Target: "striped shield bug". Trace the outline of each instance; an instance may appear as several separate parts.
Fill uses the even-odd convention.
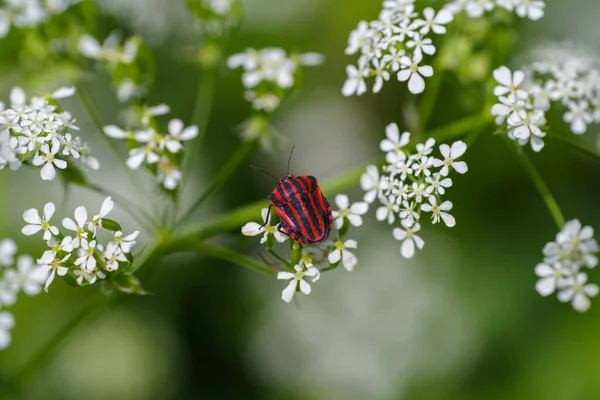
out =
[[[294,150],[293,146],[288,161],[287,173],[283,178],[279,179],[262,169],[252,166],[251,167],[259,170],[277,180],[278,184],[269,196],[270,204],[266,221],[273,207],[280,218],[280,231],[301,244],[315,244],[327,239],[331,230],[333,221],[331,206],[322,193],[316,178],[310,175],[294,176],[289,174],[290,163]]]

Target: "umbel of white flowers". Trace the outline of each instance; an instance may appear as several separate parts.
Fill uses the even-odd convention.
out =
[[[381,141],[380,148],[386,155],[387,164],[382,167],[381,176],[377,167],[373,165],[369,166],[361,178],[361,188],[365,190],[364,201],[371,204],[377,199],[381,205],[376,211],[376,219],[393,225],[398,219],[400,226],[393,229],[393,236],[401,242],[401,255],[405,258],[413,258],[416,249],[423,249],[425,242],[418,234],[421,228],[420,221],[422,212],[431,213],[432,224],[442,222],[448,227],[454,227],[456,223],[455,219],[450,213],[454,203],[442,198],[454,183],[449,176],[452,171],[462,174],[466,173],[468,169],[466,162],[457,160],[465,153],[467,145],[459,140],[451,145],[443,144],[439,146],[440,158],[433,156],[435,141],[432,137],[424,143],[417,144],[415,153],[409,152],[406,148],[410,141],[410,132],[400,134],[398,126],[393,123],[386,127],[386,139]]]
[[[11,239],[2,239],[0,242],[0,350],[7,348],[11,341],[11,331],[15,324],[14,316],[6,308],[14,305],[18,299],[18,295],[22,293],[28,296],[33,296],[41,293],[43,285],[48,276],[47,270],[36,264],[31,256],[27,255],[21,255],[16,258],[17,250],[17,244]]]
[[[346,69],[348,77],[342,89],[344,96],[361,95],[367,91],[366,78],[374,78],[373,92],[377,93],[382,89],[384,81],[388,81],[394,74],[400,82],[407,82],[409,91],[415,95],[425,90],[425,78],[433,76],[434,70],[426,61],[437,51],[432,39],[432,34],[441,35],[446,34],[446,27],[458,13],[464,11],[469,17],[476,18],[497,7],[513,12],[520,16],[536,20],[543,17],[544,1],[520,0],[457,0],[448,3],[437,12],[432,8],[426,7],[422,14],[415,12],[414,0],[384,0],[382,9],[377,20],[369,22],[361,21],[356,29],[350,33],[346,50],[347,55],[359,54],[357,65],[349,65]]]
[[[594,268],[599,263],[596,254],[599,250],[598,244],[594,238],[594,230],[589,226],[582,226],[579,220],[574,219],[567,222],[562,230],[557,233],[555,240],[546,244],[543,250],[544,260],[535,267],[535,274],[540,278],[536,284],[536,290],[543,296],[548,296],[558,290],[557,298],[562,302],[570,302],[575,310],[585,312],[591,305],[590,297],[595,297],[599,291],[598,284],[587,284],[587,275],[583,270]]]
[[[260,50],[248,49],[244,52],[230,56],[227,63],[229,68],[233,69],[242,67],[244,71],[242,78],[243,85],[247,90],[245,95],[247,100],[251,102],[254,110],[263,110],[270,113],[278,108],[286,93],[295,86],[295,76],[301,66],[314,66],[322,64],[325,60],[322,55],[315,53],[295,54],[287,55],[286,51],[280,48],[265,48]]]
[[[0,102],[0,170],[8,166],[15,171],[25,162],[41,168],[40,175],[43,180],[53,180],[56,175],[56,169],[67,169],[67,160],[72,159],[78,160],[91,169],[98,169],[99,165],[97,160],[89,155],[89,147],[71,133],[78,130],[75,121],[69,112],[61,110],[56,100],[72,96],[76,92],[74,87],[61,88],[43,97],[32,97],[28,103],[24,90],[16,86],[10,93],[10,107],[6,108]]]
[[[42,215],[34,208],[24,211],[23,218],[26,223],[22,230],[23,234],[29,236],[42,232],[42,237],[48,248],[37,261],[49,274],[45,284],[46,292],[57,275],[64,276],[71,270],[79,285],[95,283],[99,279],[104,279],[108,273],[118,270],[121,265],[130,265],[126,255],[131,252],[139,232],[138,231],[124,237],[117,222],[105,219],[115,206],[111,197],[107,197],[103,202],[99,213],[89,218],[87,210],[84,206],[77,207],[74,212],[74,219],[66,218],[62,219],[62,226],[69,232],[61,232],[59,228],[50,222],[56,209],[52,202],[45,204]],[[112,238],[106,246],[99,243],[99,228],[112,232]]]
[[[512,71],[504,65],[493,72],[498,85],[494,90],[499,102],[492,107],[491,112],[496,118],[496,124],[506,127],[509,139],[517,141],[522,147],[529,143],[534,151],[539,152],[544,146],[546,115],[553,104],[560,104],[565,108],[563,119],[570,127],[571,132],[578,135],[584,134],[591,123],[600,123],[600,70],[595,67],[600,60],[589,55],[594,52],[580,50],[573,46],[562,46],[550,47],[543,51],[538,51],[537,55],[542,58],[520,70]]]
[[[140,122],[144,125],[144,129],[127,131],[113,125],[104,127],[104,133],[111,138],[131,140],[139,145],[129,150],[129,157],[126,162],[129,168],[135,170],[144,164],[148,166],[156,165],[156,181],[168,190],[175,190],[182,178],[181,167],[181,157],[177,157],[184,151],[183,142],[191,140],[198,136],[198,126],[185,127],[182,121],[178,119],[172,119],[168,124],[167,133],[158,132],[149,123],[150,119],[155,116],[167,114],[170,110],[167,105],[162,104],[154,107],[147,108]]]

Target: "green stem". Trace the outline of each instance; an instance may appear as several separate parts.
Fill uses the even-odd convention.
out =
[[[282,257],[274,250],[272,249],[270,249],[268,250],[271,255],[286,266],[288,269],[291,268],[290,263],[287,261]]]
[[[525,153],[526,152],[515,143],[511,143],[508,138],[503,138],[511,150],[514,152],[520,163],[532,181],[547,207],[555,222],[559,230],[561,230],[565,223],[565,219],[559,206],[543,179],[535,167],[531,162]]]
[[[435,72],[431,78],[427,80],[427,85],[426,90],[420,103],[419,102],[418,119],[418,126],[419,132],[424,132],[427,127],[431,114],[434,108],[440,91],[443,78],[443,67],[440,61],[442,57],[437,57],[433,67]]]
[[[205,136],[209,121],[213,103],[216,84],[216,72],[213,68],[204,70],[203,75],[199,82],[194,108],[191,116],[190,123],[198,126],[198,135],[194,140],[183,165],[184,177],[189,176],[190,169],[200,150],[202,142]]]
[[[148,197],[146,191],[141,184],[139,179],[134,174],[132,170],[127,167],[125,162],[122,158],[118,148],[116,142],[104,134],[103,130],[105,125],[91,97],[83,85],[77,83],[77,93],[90,119],[107,145],[114,155],[116,163],[123,171],[130,181],[133,187],[137,190],[138,194],[142,198]]]
[[[175,228],[179,228],[190,219],[189,218],[193,213],[208,197],[212,192],[221,186],[233,176],[241,163],[255,147],[257,141],[247,142],[238,148],[222,168],[218,172],[210,184],[205,190],[193,203],[183,215],[179,218],[175,224]]]
[[[227,248],[218,246],[194,239],[189,239],[179,243],[174,249],[177,250],[187,250],[195,252],[202,255],[219,259],[233,263],[257,272],[269,275],[274,275],[274,271],[267,266],[249,257],[240,254]]]

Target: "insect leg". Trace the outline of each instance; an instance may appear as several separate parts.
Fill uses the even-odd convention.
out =
[[[260,227],[261,228],[265,227],[267,224],[269,220],[271,209],[273,207],[271,203],[269,206],[267,215],[264,222]]]

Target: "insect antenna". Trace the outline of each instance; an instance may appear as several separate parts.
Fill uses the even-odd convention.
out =
[[[251,165],[248,166],[250,167],[257,170],[262,172],[267,175],[271,177],[277,181],[280,179],[274,176],[270,173],[265,170],[255,166]]]
[[[293,145],[293,146],[290,153],[288,161],[287,172],[286,176],[287,175],[289,175],[290,165],[292,157],[294,151],[295,145]]]

